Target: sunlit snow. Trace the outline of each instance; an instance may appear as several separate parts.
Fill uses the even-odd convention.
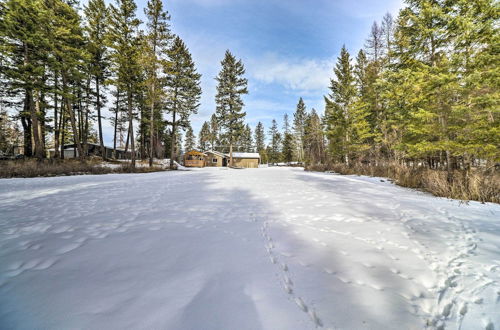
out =
[[[241,170],[213,169],[153,173],[0,180],[0,329],[312,329],[321,327],[335,329],[415,329],[444,327],[448,329],[500,329],[500,205],[471,202],[466,204],[395,186],[384,179],[305,172],[297,168],[262,168]]]

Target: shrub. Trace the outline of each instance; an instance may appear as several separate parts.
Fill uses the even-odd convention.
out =
[[[378,166],[355,163],[349,166],[345,164],[323,164],[306,166],[306,170],[315,171],[332,171],[340,174],[361,175],[384,177],[391,179],[400,186],[418,189],[431,193],[436,196],[445,197],[463,200],[474,200],[482,202],[489,202],[500,203],[500,174],[495,170],[473,169],[468,171],[464,170],[456,170],[450,173],[446,171],[423,168],[418,167],[414,168],[399,164],[391,164]]]
[[[102,166],[103,164],[100,160],[94,159],[90,159],[83,162],[73,159],[64,160],[48,159],[42,161],[38,161],[33,159],[22,159],[20,160],[14,160],[0,161],[0,178],[27,177],[38,177],[51,176],[70,175],[93,174],[122,173],[142,173],[158,171],[163,169],[156,167],[151,168],[147,167],[138,167],[134,170],[127,164],[111,168],[111,167]]]

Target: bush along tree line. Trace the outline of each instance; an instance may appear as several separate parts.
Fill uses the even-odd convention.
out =
[[[161,0],[148,0],[145,10],[146,22],[141,22],[136,16],[137,7],[133,0],[118,0],[107,6],[104,0],[91,0],[79,11],[77,1],[48,0],[7,0],[0,4],[0,78],[2,85],[1,125],[10,128],[0,131],[0,145],[3,153],[11,152],[16,144],[23,145],[26,157],[46,158],[48,146],[53,147],[53,158],[64,158],[64,144],[75,144],[80,158],[85,157],[89,142],[98,144],[104,157],[103,121],[108,119],[103,117],[102,110],[106,105],[113,114],[109,119],[114,129],[114,150],[121,146],[130,152],[132,169],[135,165],[136,157],[149,158],[151,166],[153,157],[176,158],[179,146],[178,135],[189,126],[189,116],[197,112],[201,93],[200,77],[187,47],[180,37],[171,32],[169,24],[170,17],[163,7]],[[13,118],[7,116],[7,108],[16,113]],[[22,129],[11,122],[20,121]]]

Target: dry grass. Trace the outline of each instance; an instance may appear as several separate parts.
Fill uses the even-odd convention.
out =
[[[112,168],[103,166],[101,161],[96,159],[92,159],[82,162],[73,159],[63,160],[57,160],[51,159],[40,161],[32,159],[26,159],[22,160],[18,160],[0,161],[0,178],[26,177],[43,177],[69,175],[96,174],[121,173],[143,173],[160,171],[164,169],[156,167],[151,168],[147,167],[137,167],[133,169],[127,164]]]
[[[307,170],[318,171],[332,171],[342,174],[348,174],[384,177],[391,179],[400,186],[418,189],[431,193],[437,196],[463,200],[474,200],[482,202],[489,202],[500,203],[500,172],[493,170],[486,171],[477,169],[469,171],[455,171],[450,174],[445,171],[425,169],[426,168],[412,168],[397,164],[385,166],[373,166],[361,164],[356,164],[349,166],[342,164],[329,164],[327,165],[317,165],[305,167]]]

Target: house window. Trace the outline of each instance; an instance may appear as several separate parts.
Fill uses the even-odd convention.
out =
[[[213,158],[212,161],[212,163],[217,163],[217,158]]]

